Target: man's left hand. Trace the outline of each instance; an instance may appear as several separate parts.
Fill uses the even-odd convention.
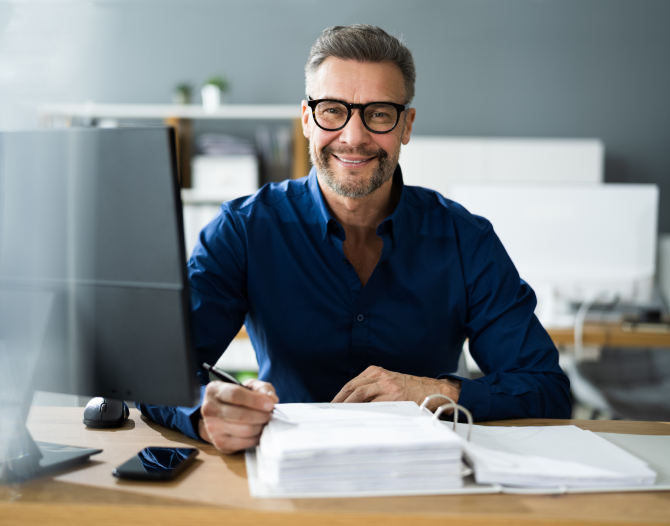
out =
[[[365,371],[345,385],[332,401],[334,403],[350,403],[396,401],[413,401],[420,405],[427,396],[438,393],[443,394],[458,402],[461,386],[461,381],[450,379],[439,380],[425,377],[421,377],[392,372],[376,366],[370,366]],[[445,403],[444,399],[432,400],[428,407],[432,412]],[[448,415],[451,411],[444,411]]]

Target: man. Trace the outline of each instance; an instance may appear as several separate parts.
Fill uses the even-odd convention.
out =
[[[558,352],[533,313],[536,303],[533,291],[522,281],[489,223],[430,190],[404,186],[398,161],[401,145],[409,142],[416,113],[409,105],[414,95],[415,70],[411,53],[399,40],[374,26],[358,25],[326,29],[312,48],[306,68],[307,100],[302,103],[302,123],[314,167],[307,178],[266,186],[253,196],[223,204],[219,214],[203,231],[189,263],[196,348],[200,362],[215,363],[244,322],[259,359],[260,380],[248,382],[250,389],[215,381],[206,386],[201,407],[188,409],[138,405],[146,416],[214,444],[221,452],[230,453],[255,445],[277,402],[367,402],[410,399],[420,404],[428,394],[443,393],[468,408],[477,420],[523,417],[567,418],[570,414],[569,382],[558,366]],[[453,376],[465,338],[485,377],[473,381]]]

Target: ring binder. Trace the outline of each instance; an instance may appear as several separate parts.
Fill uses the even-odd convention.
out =
[[[512,493],[522,495],[533,495],[592,492],[669,490],[669,486],[663,476],[670,468],[657,474],[648,464],[655,462],[661,469],[670,466],[658,453],[665,450],[668,437],[619,435],[602,436],[571,426],[548,426],[512,427],[474,426],[470,414],[468,434],[462,428],[457,437],[448,427],[434,424],[447,408],[454,407],[454,416],[469,412],[447,396],[436,394],[425,399],[420,408],[413,402],[343,404],[282,404],[282,410],[298,425],[288,426],[273,418],[264,429],[259,447],[246,453],[250,492],[255,497],[287,498],[388,496],[395,495],[489,493]],[[427,407],[429,402],[436,399],[442,404],[433,414]],[[632,447],[631,437],[640,440],[640,447]],[[408,419],[389,418],[389,413]],[[568,443],[578,447],[564,447]],[[424,413],[432,419],[423,419]]]
[[[437,421],[442,412],[448,408],[453,407],[454,411],[453,426],[452,430],[456,431],[457,427],[459,410],[463,412],[466,416],[468,421],[468,426],[467,441],[470,441],[473,423],[473,418],[471,413],[463,405],[457,404],[454,400],[447,396],[442,394],[434,394],[426,397],[419,409],[420,414],[424,414],[426,412],[432,415],[433,421]],[[429,411],[426,407],[429,402],[436,398],[443,398],[449,402],[438,407],[434,414]]]
[[[370,494],[383,495],[432,493],[463,488],[463,477],[471,472],[462,461],[464,441],[446,426],[434,425],[432,421],[416,415],[417,406],[413,401],[373,404],[282,404],[281,409],[295,425],[289,426],[278,420],[271,419],[263,430],[256,454],[258,478],[276,495],[331,496]]]

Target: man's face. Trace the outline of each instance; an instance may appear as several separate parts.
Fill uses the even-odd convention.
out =
[[[310,156],[323,182],[339,195],[350,198],[361,198],[367,196],[391,178],[398,162],[401,144],[409,143],[415,112],[413,108],[401,113],[399,122],[395,129],[385,134],[375,134],[366,129],[359,115],[360,110],[353,110],[351,118],[344,128],[338,131],[327,131],[318,127],[314,121],[309,107],[303,101],[303,127],[305,135],[310,139]],[[404,81],[399,68],[391,63],[365,63],[346,61],[331,57],[320,66],[312,82],[309,95],[314,99],[334,99],[349,103],[364,104],[371,102],[383,102],[404,103]]]

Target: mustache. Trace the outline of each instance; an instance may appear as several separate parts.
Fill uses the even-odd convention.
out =
[[[321,151],[322,156],[327,158],[327,156],[331,154],[339,156],[346,155],[355,155],[367,158],[378,157],[381,162],[387,158],[388,158],[388,153],[384,150],[380,148],[376,149],[354,148],[342,148],[336,149],[330,146],[326,146]]]

